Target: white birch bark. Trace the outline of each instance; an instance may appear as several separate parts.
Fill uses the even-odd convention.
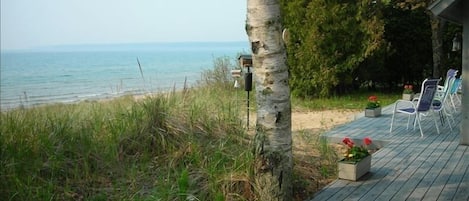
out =
[[[260,197],[260,200],[292,200],[292,170],[293,166],[292,151],[291,118],[291,114],[290,91],[288,83],[288,69],[284,42],[282,39],[282,32],[283,28],[281,23],[280,8],[279,0],[247,0],[247,14],[246,31],[248,35],[252,50],[255,87],[257,106],[256,132],[254,142],[254,152],[255,156],[254,173],[256,190]]]

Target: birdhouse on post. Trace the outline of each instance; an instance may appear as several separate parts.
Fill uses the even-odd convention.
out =
[[[252,55],[240,55],[238,58],[239,61],[241,66],[244,67],[252,67]]]
[[[252,55],[240,55],[238,58],[239,61],[241,66],[247,68],[247,70],[245,74],[244,73],[245,83],[245,90],[247,93],[247,129],[249,129],[249,101],[250,97],[249,92],[252,91],[252,73],[250,69],[252,66]]]

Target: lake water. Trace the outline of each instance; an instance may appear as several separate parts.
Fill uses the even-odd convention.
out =
[[[21,51],[1,51],[0,65],[0,106],[2,111],[22,106],[27,107],[47,103],[63,103],[110,98],[129,94],[134,95],[167,91],[175,87],[179,89],[183,87],[186,79],[189,86],[193,85],[200,77],[202,71],[206,69],[212,69],[214,59],[221,57],[230,57],[234,64],[238,53],[245,53],[249,51],[248,42],[206,42],[202,43],[163,43],[141,44],[60,46]],[[142,73],[137,62],[140,62]]]

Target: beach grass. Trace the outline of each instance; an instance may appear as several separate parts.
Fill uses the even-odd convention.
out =
[[[0,118],[0,200],[253,200],[257,198],[252,185],[252,165],[253,159],[250,135],[244,126],[245,118],[244,91],[232,88],[233,80],[228,72],[233,66],[227,57],[214,60],[214,69],[205,71],[197,87],[163,94],[156,94],[139,99],[132,96],[127,96],[105,101],[86,101],[75,104],[54,104],[25,109],[20,108],[2,112]],[[360,96],[318,100],[305,100],[293,99],[294,107],[313,109],[349,108],[342,105],[352,104],[350,100],[356,99],[355,104],[366,102],[366,97]],[[326,159],[332,161],[336,159],[324,143],[321,143],[320,148]],[[319,167],[325,177],[334,177],[333,171]],[[295,180],[295,185],[308,185],[299,175]],[[382,98],[391,100],[392,96],[383,94]],[[296,189],[304,189],[304,186],[297,186]]]
[[[148,198],[159,200],[171,200],[178,197],[194,196],[211,199],[224,194],[224,187],[231,187],[230,181],[234,176],[240,181],[249,181],[248,176],[251,154],[247,149],[249,141],[236,108],[232,105],[220,103],[221,98],[211,98],[190,90],[184,93],[177,93],[154,96],[137,101],[130,96],[104,102],[86,102],[69,105],[55,105],[9,111],[2,114],[1,119],[1,192],[2,200],[79,200],[83,199],[98,200],[102,198],[114,200],[144,200]],[[210,107],[215,103],[224,107]]]
[[[182,91],[154,95],[138,100],[131,96],[105,101],[88,101],[75,104],[54,104],[25,109],[16,109],[1,113],[0,136],[0,194],[1,200],[174,200],[192,197],[201,200],[223,200],[227,195],[243,197],[244,188],[249,188],[249,173],[252,155],[248,148],[250,141],[240,118],[240,105],[233,101],[233,90],[226,90],[228,83],[216,81],[218,83],[209,87],[202,83],[195,89],[186,89]]]

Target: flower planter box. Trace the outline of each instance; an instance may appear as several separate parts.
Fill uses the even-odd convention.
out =
[[[379,117],[381,114],[381,107],[377,107],[379,108],[369,109],[365,109],[365,116],[368,117]]]
[[[414,95],[415,94],[402,94],[402,98],[403,100],[407,100],[411,101],[413,99]]]
[[[338,162],[338,177],[341,179],[356,181],[368,172],[369,172],[371,165],[371,155],[368,155],[368,156],[359,161],[355,163],[342,160]]]

